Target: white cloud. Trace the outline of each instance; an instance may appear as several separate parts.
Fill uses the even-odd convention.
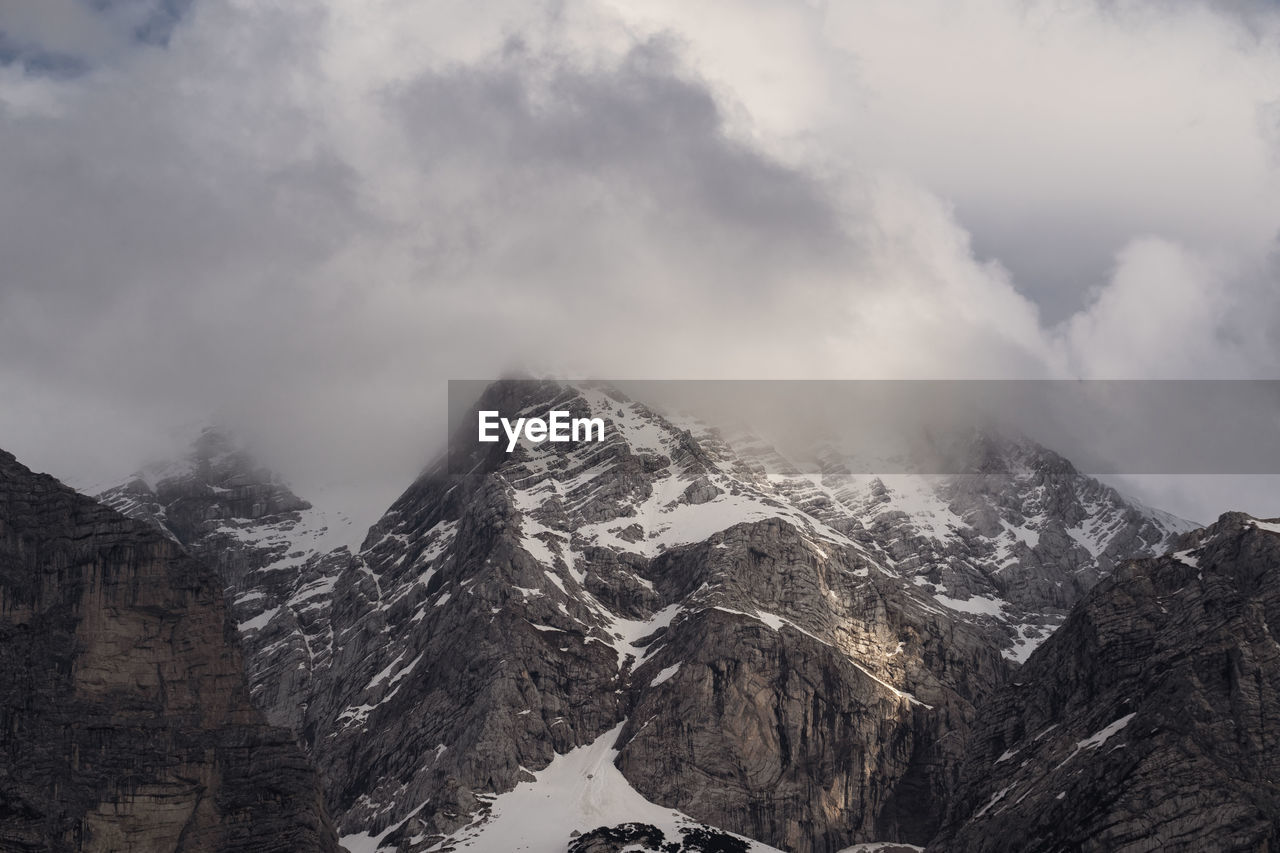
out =
[[[893,170],[905,174],[954,203],[982,253],[999,257],[1019,278],[1019,288],[1049,308],[1055,321],[1078,308],[1087,289],[1100,283],[1115,254],[1137,235],[1155,234],[1205,250],[1256,253],[1268,250],[1280,221],[1273,106],[1280,95],[1280,11],[1259,7],[1246,16],[1224,4],[1135,2],[1054,3],[1041,0],[926,0],[919,2],[800,3],[764,0],[727,2],[618,4],[641,31],[672,31],[688,43],[699,71],[742,107],[744,132],[796,163],[820,163],[827,169]]]
[[[1228,277],[1206,260],[1169,241],[1150,238],[1134,240],[1120,255],[1110,283],[1098,292],[1089,307],[1072,318],[1065,329],[1078,376],[1098,377],[1132,370],[1151,378],[1241,378],[1269,365],[1254,363],[1239,339],[1226,333],[1236,306]]]

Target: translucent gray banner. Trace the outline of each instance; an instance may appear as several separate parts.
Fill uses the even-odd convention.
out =
[[[621,430],[620,419],[650,421],[637,411],[651,411],[654,425],[710,436],[732,448],[750,448],[751,464],[771,473],[822,469],[836,459],[851,474],[918,473],[944,475],[976,472],[985,444],[1016,442],[1048,448],[1088,474],[1231,475],[1280,474],[1280,380],[1053,380],[793,381],[653,380],[577,381],[509,379],[449,381],[450,473],[460,474],[513,453],[531,453],[598,439],[582,422],[574,435],[574,421],[602,421],[604,441]],[[521,418],[560,420],[510,440],[510,427]],[[482,442],[481,412],[487,412],[490,439]]]

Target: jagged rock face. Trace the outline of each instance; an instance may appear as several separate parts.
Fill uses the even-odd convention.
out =
[[[337,851],[336,839],[326,817],[315,773],[286,730],[270,727],[250,704],[234,628],[226,618],[219,577],[158,533],[19,465],[11,455],[0,452],[0,771],[0,846],[7,850],[56,851]]]
[[[660,588],[696,584],[702,592],[670,589],[689,615],[673,622],[636,671],[628,726],[622,731],[619,766],[641,792],[658,802],[678,804],[685,813],[786,849],[840,850],[853,841],[892,838],[923,841],[935,832],[960,754],[948,744],[947,733],[966,729],[972,718],[972,702],[1004,677],[1004,665],[980,632],[903,594],[898,580],[847,548],[812,543],[786,521],[766,521],[732,528],[704,543],[664,554],[651,568]]]
[[[1262,851],[1280,849],[1280,607],[1280,524],[1261,522],[1239,513],[1224,515],[1216,524],[1186,536],[1174,554],[1130,563],[1101,584],[1017,674],[1018,681],[997,694],[979,715],[983,723],[974,733],[949,824],[930,849],[951,851],[1048,850],[1121,851],[1178,850]]]
[[[209,427],[195,440],[185,460],[146,467],[126,483],[102,493],[98,499],[126,515],[151,522],[222,576],[228,603],[241,632],[252,696],[273,724],[286,726],[305,739],[304,711],[307,698],[316,688],[316,675],[330,663],[332,638],[328,614],[334,582],[351,557],[347,548],[335,544],[350,535],[348,518],[323,512],[297,496],[268,469],[262,467],[224,431]]]
[[[1027,440],[978,433],[955,449],[962,474],[945,476],[913,474],[853,475],[848,459],[833,451],[821,456],[822,478],[777,478],[776,486],[796,505],[860,543],[880,561],[928,591],[937,603],[987,627],[1010,659],[1023,661],[1091,587],[1126,559],[1163,553],[1179,534],[1194,529],[1196,524],[1139,504],[1094,479],[1080,474],[1066,458]]]
[[[794,506],[768,483],[733,473],[742,461],[634,403],[604,393],[548,387],[527,404],[607,414],[613,439],[595,444],[491,454],[470,477],[448,477],[440,467],[423,476],[371,531],[359,558],[335,589],[333,682],[309,707],[317,760],[335,786],[328,794],[344,833],[366,832],[386,848],[423,849],[484,822],[488,800],[574,747],[588,746],[619,725],[617,767],[642,796],[703,822],[788,849],[826,852],[889,835],[924,842],[935,830],[960,756],[946,733],[971,723],[974,701],[1005,678],[1007,665],[985,631],[953,615],[854,540]]]

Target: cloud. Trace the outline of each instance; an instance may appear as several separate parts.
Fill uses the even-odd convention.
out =
[[[0,64],[18,63],[28,71],[59,76],[74,76],[117,59],[140,44],[163,45],[194,0],[42,0],[38,4],[20,0],[0,0]]]
[[[797,162],[821,162],[836,170],[887,169],[908,175],[952,203],[981,256],[998,258],[1054,324],[1082,307],[1090,289],[1103,283],[1116,255],[1136,236],[1151,234],[1206,250],[1258,253],[1273,241],[1280,212],[1280,190],[1275,169],[1275,136],[1258,133],[1260,121],[1270,128],[1280,85],[1280,9],[1273,3],[1048,2],[1044,0],[991,0],[812,4],[755,0],[745,12],[740,2],[618,4],[641,31],[668,31],[687,41],[700,73],[742,102],[740,131]]]
[[[1073,316],[1067,325],[1065,335],[1081,376],[1098,376],[1114,372],[1118,366],[1139,365],[1153,378],[1228,378],[1248,376],[1264,365],[1254,360],[1240,339],[1230,333],[1235,313],[1246,307],[1238,304],[1227,275],[1179,245],[1155,238],[1137,239],[1121,252],[1109,284],[1097,291],[1088,309]]]
[[[0,68],[0,258],[0,445],[80,484],[125,472],[174,425],[217,417],[256,431],[296,479],[340,481],[385,503],[443,441],[444,380],[526,368],[565,375],[632,377],[1136,376],[1265,374],[1277,364],[1273,244],[1280,222],[1266,105],[1280,103],[1273,16],[1263,8],[1227,13],[1201,4],[1058,6],[985,2],[970,7],[806,4],[406,3],[399,0],[109,4],[95,19],[69,0],[40,14],[0,4],[0,30],[85,62],[85,72],[68,78],[11,63]],[[162,14],[165,38],[138,35]]]

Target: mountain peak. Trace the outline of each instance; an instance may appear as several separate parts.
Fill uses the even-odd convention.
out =
[[[458,425],[456,447],[408,486],[352,553],[309,534],[324,520],[222,430],[206,430],[163,476],[127,484],[105,496],[132,514],[149,515],[187,548],[219,566],[246,651],[253,694],[273,719],[295,730],[334,785],[327,794],[331,811],[354,845],[416,851],[440,844],[494,844],[513,802],[544,797],[557,755],[610,756],[627,801],[679,804],[682,818],[791,849],[828,851],[884,837],[925,844],[937,827],[976,702],[999,686],[1099,580],[1131,556],[1163,553],[1187,524],[1134,504],[1033,440],[986,431],[952,435],[921,451],[954,453],[952,474],[932,476],[934,456],[914,467],[910,454],[887,459],[891,473],[867,474],[867,450],[853,441],[827,443],[812,458],[794,459],[756,433],[662,411],[601,383],[514,379],[479,388],[469,413],[493,410],[512,420],[562,410],[606,424],[599,440],[476,443],[475,420]]]

